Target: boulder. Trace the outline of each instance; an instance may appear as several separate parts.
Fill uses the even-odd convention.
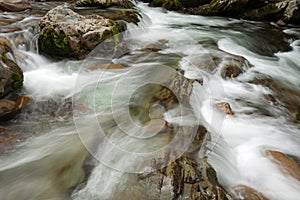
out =
[[[230,56],[225,56],[222,60],[220,64],[222,65],[221,72],[221,76],[223,79],[230,78],[234,78],[236,77],[252,66],[249,62],[249,61],[244,58],[240,56],[234,56],[228,55]]]
[[[0,63],[0,98],[5,96],[12,92],[22,88],[23,84],[23,72],[22,70],[13,60],[9,59],[7,55],[8,53],[12,54],[13,53],[8,41],[2,38],[0,38],[0,52],[1,56]]]
[[[54,57],[77,58],[83,58],[100,43],[108,40],[114,43],[119,43],[119,36],[118,34],[123,27],[119,27],[116,22],[98,15],[92,15],[82,16],[70,9],[62,6],[58,6],[47,13],[42,19],[39,24],[41,32],[38,39],[39,48],[41,53]]]
[[[1,99],[0,102],[0,121],[6,121],[12,118],[22,109],[32,102],[32,100],[30,97],[24,96],[20,96],[15,100]]]
[[[234,115],[234,113],[231,108],[230,104],[226,102],[221,102],[216,104],[216,108],[220,111],[228,115]]]
[[[29,2],[28,0],[0,0],[0,10],[5,11],[11,11],[16,12],[25,10],[29,9],[33,8],[32,7]]]
[[[300,167],[293,159],[281,152],[272,150],[268,150],[266,153],[272,160],[275,164],[276,163],[283,173],[292,177],[299,181],[300,181]]]
[[[133,4],[128,0],[79,0],[76,2],[76,6],[83,7],[93,7],[106,8],[114,6],[117,7],[131,9],[129,8],[133,8]]]
[[[239,185],[235,187],[234,188],[233,190],[238,199],[253,200],[268,200],[268,198],[266,197],[260,192],[248,186],[244,185]]]

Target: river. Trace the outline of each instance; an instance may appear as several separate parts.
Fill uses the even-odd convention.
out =
[[[37,104],[21,113],[14,123],[24,130],[13,129],[27,135],[25,139],[0,153],[0,197],[5,200],[46,199],[153,199],[154,194],[136,179],[136,173],[147,169],[147,164],[152,158],[163,155],[163,150],[170,147],[169,135],[149,134],[136,119],[131,117],[129,110],[132,98],[139,98],[139,89],[148,84],[161,84],[175,73],[175,67],[184,71],[184,76],[194,81],[188,108],[182,108],[190,111],[164,110],[163,118],[170,124],[195,126],[200,124],[206,127],[211,134],[206,153],[209,162],[217,172],[219,182],[230,192],[234,186],[241,184],[247,185],[259,191],[272,200],[295,200],[300,198],[300,186],[299,182],[283,173],[265,154],[265,150],[276,150],[300,159],[300,124],[292,116],[293,110],[289,109],[287,95],[291,96],[290,104],[294,104],[294,94],[300,94],[300,27],[280,28],[273,24],[265,22],[255,22],[217,17],[209,17],[186,15],[174,12],[167,12],[159,8],[149,8],[145,3],[139,3],[135,6],[141,15],[141,21],[136,25],[130,23],[124,37],[133,53],[119,58],[98,58],[94,60],[89,56],[83,61],[69,60],[55,61],[38,54],[36,43],[38,31],[38,23],[42,15],[37,12],[26,16],[1,13],[2,18],[13,20],[21,29],[15,32],[0,33],[0,35],[18,43],[15,47],[19,53],[18,62],[24,71],[25,80],[23,93],[33,97]],[[222,78],[222,68],[232,62],[241,64],[243,73],[234,78]],[[107,63],[107,60],[129,66],[121,69],[105,70],[87,70],[90,63]],[[158,41],[162,42],[163,50],[142,54],[137,50]],[[235,115],[225,115],[214,107],[218,102],[229,102]],[[34,3],[34,9],[48,10],[59,2],[51,3]],[[263,79],[274,80],[278,85],[267,87],[254,81]],[[57,110],[54,114],[46,113],[53,107]],[[283,97],[275,102],[270,96]],[[171,199],[167,194],[160,199]],[[184,151],[185,147],[178,147],[178,151]],[[164,190],[169,190],[171,186],[166,185]],[[16,42],[18,37],[26,39]],[[173,140],[184,140],[180,136]],[[159,129],[154,128],[153,133],[157,133]],[[73,110],[68,111],[71,103]]]

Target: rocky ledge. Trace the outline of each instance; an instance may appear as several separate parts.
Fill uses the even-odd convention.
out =
[[[182,0],[143,0],[144,2],[148,2],[150,6],[155,6],[153,7],[161,6],[169,10],[174,10],[191,14],[195,14],[209,16],[223,16],[246,19],[251,20],[258,20],[277,21],[281,25],[285,25],[285,23],[290,23],[299,24],[300,20],[300,0],[273,0],[269,1],[261,0],[202,0],[190,0],[186,1]]]

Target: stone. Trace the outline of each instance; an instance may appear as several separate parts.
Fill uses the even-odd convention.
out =
[[[222,103],[217,103],[216,106],[217,109],[222,112],[228,115],[234,115],[234,113],[231,108],[230,104],[226,102],[220,102]]]
[[[275,99],[278,104],[279,101],[281,106],[282,105],[289,111],[289,115],[290,121],[296,122],[300,121],[300,92],[294,89],[289,88],[288,86],[284,84],[277,80],[274,80],[272,77],[260,74],[258,76],[249,82],[253,84],[264,86],[273,91],[272,95]]]
[[[8,41],[2,38],[0,40],[0,52],[1,56],[0,63],[0,98],[5,96],[9,94],[11,92],[16,91],[21,88],[22,88],[23,84],[23,72],[21,68],[12,60],[7,57],[7,53],[13,54],[13,52]]]
[[[79,0],[76,2],[76,6],[83,7],[94,7],[107,8],[113,6],[122,8],[126,8],[129,9],[133,7],[133,4],[128,0]]]
[[[76,58],[78,59],[83,58],[99,44],[108,42],[117,44],[119,41],[119,28],[116,22],[98,15],[92,15],[82,16],[70,9],[62,6],[58,6],[47,13],[40,22],[41,33],[38,38],[39,48],[42,53],[53,57],[72,58]]]
[[[167,183],[172,186],[169,196],[173,195],[172,199],[205,199],[228,200],[232,200],[232,197],[220,185],[217,178],[216,172],[207,162],[206,158],[201,157],[199,160],[199,152],[205,145],[208,133],[205,128],[200,126],[195,136],[195,139],[185,153],[177,158],[173,153],[175,152],[166,152],[165,158],[159,159],[151,159],[151,165],[152,171],[138,174],[138,180],[142,185],[145,178],[148,182],[156,185],[156,189],[157,193],[156,198],[159,198],[162,192],[162,186]],[[173,129],[168,131],[174,131]]]
[[[260,192],[256,190],[251,187],[244,185],[238,185],[234,187],[233,190],[237,198],[236,199],[254,200],[270,200]]]
[[[33,8],[32,7],[29,2],[28,0],[0,0],[0,10],[5,11],[10,11],[14,12],[23,11],[29,9]]]
[[[19,96],[15,101],[6,99],[1,99],[0,102],[0,121],[6,121],[12,119],[20,110],[24,108],[31,103],[32,103],[33,100],[29,97],[25,96]]]
[[[285,174],[294,178],[299,181],[300,181],[300,167],[293,159],[281,152],[273,150],[269,150],[265,152],[272,160],[273,162],[277,164],[281,171]]]
[[[253,66],[249,63],[249,61],[244,58],[240,56],[225,56],[222,61],[221,64],[222,65],[221,72],[221,76],[223,79],[230,78],[235,78],[245,71],[247,69]]]

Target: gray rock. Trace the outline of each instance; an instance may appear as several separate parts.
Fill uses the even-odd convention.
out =
[[[69,9],[62,6],[58,6],[47,13],[41,20],[40,25],[41,33],[38,40],[40,51],[47,55],[56,57],[77,58],[83,58],[100,43],[108,39],[109,39],[115,43],[119,43],[119,27],[116,22],[98,15],[91,15],[83,16]]]

